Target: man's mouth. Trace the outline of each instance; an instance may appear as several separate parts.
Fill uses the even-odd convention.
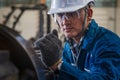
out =
[[[68,33],[69,32],[72,30],[72,27],[67,27],[63,29],[65,30],[64,31]]]

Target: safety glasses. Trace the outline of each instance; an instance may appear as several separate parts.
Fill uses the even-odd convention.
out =
[[[69,20],[76,18],[80,18],[81,10],[82,9],[75,11],[76,12],[63,13],[59,13],[54,15],[54,17],[55,21],[62,22],[64,19]]]

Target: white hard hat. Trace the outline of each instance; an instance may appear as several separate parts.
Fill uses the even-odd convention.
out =
[[[62,13],[67,12],[72,12],[82,8],[88,5],[88,3],[93,2],[94,4],[94,0],[52,0],[51,3],[51,7],[49,11],[48,10],[48,14]]]

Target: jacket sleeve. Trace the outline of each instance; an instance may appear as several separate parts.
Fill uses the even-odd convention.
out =
[[[67,74],[69,74],[69,76],[73,76],[75,79],[76,80],[119,80],[120,79],[119,75],[120,77],[120,71],[119,73],[120,69],[120,66],[118,62],[120,62],[120,59],[119,61],[115,61],[117,60],[116,58],[114,62],[114,59],[112,63],[111,61],[113,60],[107,61],[109,60],[108,58],[106,62],[106,60],[102,59],[104,60],[100,60],[100,64],[99,61],[94,64],[92,64],[92,66],[90,70],[90,72],[82,71],[76,67],[71,65],[71,64],[68,63],[64,61],[62,64],[61,69],[61,71]]]

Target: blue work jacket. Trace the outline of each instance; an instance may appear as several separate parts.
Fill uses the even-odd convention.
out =
[[[65,44],[63,51],[63,57],[62,55],[63,62],[60,69],[59,80],[120,80],[120,38],[116,34],[111,31],[99,26],[98,25],[94,20],[92,20],[89,26],[89,28],[86,32],[84,36],[83,42],[82,43],[80,55],[79,54],[78,60],[76,65],[77,66],[71,65],[75,63],[74,62],[72,54],[69,43],[67,41]]]

